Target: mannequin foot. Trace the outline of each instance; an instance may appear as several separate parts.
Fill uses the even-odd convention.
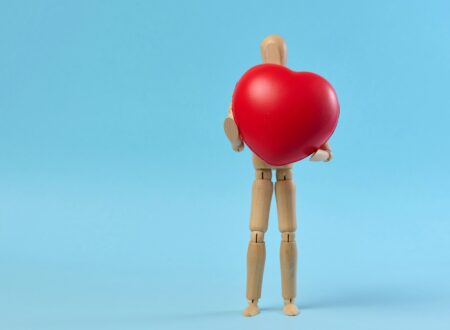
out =
[[[291,301],[286,301],[284,306],[283,309],[283,313],[288,316],[295,316],[299,314],[300,312],[300,311],[296,305],[293,300]]]
[[[249,302],[249,304],[243,311],[243,315],[247,317],[249,317],[257,315],[260,311],[259,306],[258,308],[257,302]]]

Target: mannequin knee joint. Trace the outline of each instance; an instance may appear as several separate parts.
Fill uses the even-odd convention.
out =
[[[258,243],[264,243],[264,232],[258,231],[252,231],[251,234],[251,242]]]
[[[284,232],[281,234],[282,238],[282,242],[295,242],[295,232]]]

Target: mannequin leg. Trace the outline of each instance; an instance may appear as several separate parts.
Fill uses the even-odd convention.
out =
[[[277,169],[276,174],[277,180],[275,188],[279,225],[279,229],[282,237],[280,249],[280,258],[282,290],[282,294],[284,301],[284,305],[283,312],[287,315],[294,316],[300,312],[295,304],[296,290],[297,254],[297,248],[295,239],[296,223],[296,212],[295,185],[292,180],[292,169]]]
[[[250,225],[251,237],[248,248],[247,257],[247,289],[246,296],[249,304],[247,308],[243,311],[243,315],[248,316],[253,316],[259,313],[258,301],[261,295],[262,282],[266,252],[264,238],[264,233],[267,231],[270,206],[273,190],[273,184],[271,180],[272,174],[270,169],[256,169],[256,177],[252,189],[252,201],[250,219]]]

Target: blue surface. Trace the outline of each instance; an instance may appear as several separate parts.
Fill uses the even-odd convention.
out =
[[[223,1],[70,1],[2,1],[0,5],[0,329],[279,329],[283,327],[309,329],[449,329],[450,320],[450,240],[448,123],[450,119],[450,4],[446,1],[279,1]],[[302,162],[295,167],[298,192],[299,299],[302,315],[293,319],[282,316],[278,256],[279,240],[275,208],[271,210],[261,316],[247,320],[239,315],[245,303],[245,256],[249,236],[248,219],[253,172],[248,149],[240,155],[232,152],[221,127],[236,80],[250,67],[260,62],[259,43],[267,34],[280,33],[288,42],[290,68],[320,73],[333,83],[341,102],[341,120],[331,141],[336,159],[330,164]]]

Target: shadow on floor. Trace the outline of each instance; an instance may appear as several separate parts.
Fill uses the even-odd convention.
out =
[[[420,292],[413,290],[408,291],[395,288],[372,288],[368,290],[355,290],[338,293],[328,296],[323,296],[312,299],[305,299],[300,302],[300,308],[306,310],[313,309],[336,308],[355,308],[359,307],[364,308],[383,308],[404,307],[424,305],[442,301],[445,297],[437,293],[429,292]]]
[[[392,308],[415,308],[444,302],[448,305],[449,301],[445,294],[441,294],[437,292],[418,292],[403,290],[396,288],[372,288],[364,290],[356,290],[330,293],[329,297],[325,295],[315,297],[314,299],[300,296],[299,304],[300,310],[306,311],[309,310],[332,309],[351,308],[381,309]],[[81,319],[54,320],[47,322],[24,322],[16,325],[20,328],[30,324],[44,326],[52,328],[59,328],[67,325],[84,327],[89,326],[121,325],[134,326],[155,326],[167,324],[169,325],[178,322],[202,320],[208,319],[229,318],[244,319],[241,313],[241,309],[224,310],[178,313],[174,313],[163,315],[140,315],[124,317],[114,317],[102,319]],[[282,304],[265,306],[262,302],[261,307],[261,313],[278,313],[282,316]]]

